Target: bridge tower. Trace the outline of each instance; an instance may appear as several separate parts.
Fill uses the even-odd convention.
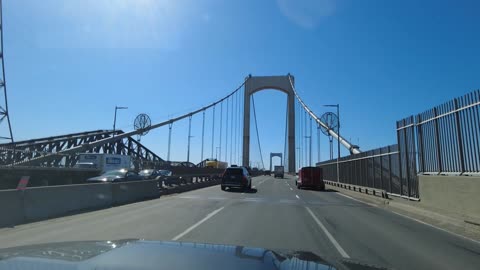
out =
[[[5,78],[4,54],[3,43],[4,40],[3,35],[3,13],[2,0],[0,0],[0,60],[1,67],[0,76],[0,102],[3,102],[3,104],[0,103],[0,127],[1,129],[0,140],[7,140],[7,143],[13,143],[13,137],[10,120],[8,111],[7,92]],[[7,120],[8,132],[4,132],[6,128],[4,122],[5,118]],[[3,93],[3,99],[1,96]]]
[[[280,159],[280,163],[282,167],[283,165],[283,157],[282,153],[270,153],[270,171],[272,171],[272,158],[275,157],[279,157]]]
[[[295,127],[295,94],[290,81],[291,79],[294,84],[294,78],[290,74],[285,76],[250,76],[246,78],[244,96],[244,108],[243,151],[243,166],[249,166],[250,144],[250,96],[255,93],[267,89],[272,89],[284,92],[287,96],[287,121],[288,145],[287,149],[288,153],[288,172],[293,173],[295,172]]]

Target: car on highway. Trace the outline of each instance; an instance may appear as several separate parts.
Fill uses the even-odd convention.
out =
[[[230,167],[225,170],[225,171],[222,176],[221,183],[221,190],[226,190],[226,188],[234,188],[251,189],[252,181],[252,179],[248,171],[245,167]]]
[[[139,175],[143,177],[144,179],[149,180],[154,180],[152,179],[159,180],[164,179],[167,177],[168,177],[172,176],[172,172],[168,170],[162,170],[148,169],[144,169],[139,172]]]
[[[319,190],[325,190],[325,184],[323,180],[323,173],[322,168],[318,167],[303,167],[299,170],[298,174],[298,178],[296,180],[296,185],[298,189],[305,188],[313,188]]]
[[[261,270],[272,269],[292,270],[297,269],[345,269],[349,270],[362,269],[366,270],[385,269],[349,260],[344,260],[323,256],[307,251],[270,250],[262,248],[229,245],[166,241],[150,241],[134,239],[130,240],[98,241],[84,241],[41,244],[0,249],[0,269],[81,269],[85,270],[96,269],[108,269],[112,270],[123,269],[177,269],[181,270],[202,269],[257,269]]]
[[[145,178],[134,171],[133,170],[125,169],[118,169],[116,170],[112,170],[105,173],[99,176],[93,177],[86,180],[88,182],[116,182],[135,181],[144,180]]]

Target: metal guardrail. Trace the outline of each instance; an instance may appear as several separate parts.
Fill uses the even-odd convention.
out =
[[[480,89],[458,98],[456,98],[419,114],[401,120],[397,122],[397,131],[400,135],[409,134],[409,136],[404,136],[402,143],[409,154],[402,159],[409,164],[418,164],[418,172],[425,174],[443,174],[471,175],[480,174]]]
[[[325,184],[350,190],[356,191],[358,192],[367,194],[381,197],[387,199],[389,194],[386,190],[366,187],[348,184],[335,182],[336,181],[324,180]]]
[[[398,144],[388,146],[340,158],[339,162],[340,174],[340,184],[346,184],[366,188],[384,190],[393,195],[404,196],[415,199],[418,198],[418,183],[415,177],[409,181],[405,178],[401,177],[401,171]],[[318,163],[316,165],[322,168],[325,179],[337,179],[336,160],[327,161]]]

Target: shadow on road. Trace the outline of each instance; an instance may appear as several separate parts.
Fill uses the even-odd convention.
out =
[[[231,188],[227,188],[226,191],[226,192],[241,193],[257,193],[258,190],[256,188],[248,189]]]

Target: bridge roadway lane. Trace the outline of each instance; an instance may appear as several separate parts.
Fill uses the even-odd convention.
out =
[[[0,229],[0,248],[14,246],[41,243],[80,240],[108,240],[130,238],[141,238],[155,240],[172,240],[241,245],[285,249],[308,250],[323,256],[346,257],[396,269],[479,269],[480,261],[480,245],[476,243],[427,226],[378,208],[373,207],[345,197],[335,192],[320,192],[309,190],[297,190],[292,179],[274,179],[263,175],[254,179],[254,192],[223,192],[216,186],[138,203],[13,227]]]

